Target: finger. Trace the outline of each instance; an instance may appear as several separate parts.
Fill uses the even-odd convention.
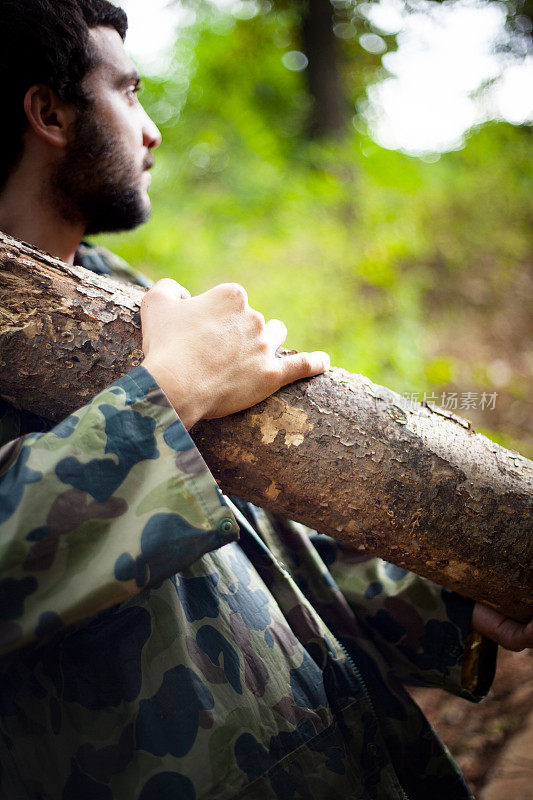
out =
[[[330,360],[328,354],[320,351],[316,351],[311,353],[300,353],[284,357],[279,360],[283,386],[293,381],[318,375],[326,371],[330,365]]]
[[[281,345],[283,344],[287,336],[287,329],[284,323],[276,319],[271,319],[265,324],[264,334],[274,351]]]
[[[533,648],[533,619],[528,624],[524,626],[523,636],[524,646],[526,648]]]
[[[259,334],[264,331],[266,326],[265,321],[263,314],[253,309],[250,309],[249,316],[252,327],[255,332]]]
[[[204,293],[209,300],[214,301],[217,306],[223,305],[235,307],[243,311],[248,306],[248,296],[244,287],[237,283],[224,283],[216,286]]]
[[[533,645],[533,621],[526,626],[481,603],[475,603],[472,619],[472,627],[478,632],[494,641],[506,649],[517,652]]]
[[[509,618],[504,618],[497,627],[495,632],[496,636],[495,640],[504,648],[513,651],[518,652],[526,648],[525,633],[525,626]]]
[[[170,299],[175,299],[179,300],[184,299],[188,299],[192,296],[189,291],[175,280],[168,278],[164,278],[158,281],[150,291],[154,292],[154,290],[159,293],[163,294]]]

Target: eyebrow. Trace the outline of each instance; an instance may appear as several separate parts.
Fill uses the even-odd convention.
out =
[[[120,74],[117,78],[116,84],[119,88],[127,86],[133,84],[137,87],[141,85],[141,77],[136,71],[132,71],[132,72],[124,74]]]

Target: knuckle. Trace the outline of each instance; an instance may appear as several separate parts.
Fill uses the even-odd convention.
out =
[[[148,291],[144,296],[143,300],[149,299],[147,300],[161,299],[168,295],[169,291],[176,285],[176,282],[168,278],[164,278],[157,281]]]
[[[156,282],[154,288],[156,288],[163,292],[174,289],[179,286],[176,281],[170,278],[162,278]]]
[[[302,372],[308,373],[312,371],[313,367],[310,357],[307,355],[302,355],[300,358],[300,365]]]
[[[270,347],[269,342],[263,339],[259,342],[258,347],[259,355],[263,358],[269,357],[270,353]]]
[[[247,295],[246,291],[243,286],[237,283],[229,283],[221,285],[224,289],[226,296],[238,304],[244,306],[247,302]]]
[[[265,319],[262,313],[252,310],[250,314],[251,321],[254,328],[255,329],[260,332],[264,330],[265,326]]]

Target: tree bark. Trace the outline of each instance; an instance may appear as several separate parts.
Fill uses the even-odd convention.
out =
[[[365,377],[334,368],[325,375],[288,386],[252,409],[218,420],[200,423],[191,434],[223,490],[311,526],[354,547],[362,553],[375,554],[523,621],[533,614],[533,463],[474,432],[469,423],[437,407],[412,403]],[[142,360],[139,306],[144,291],[62,263],[0,233],[0,395],[18,406],[56,421],[83,405],[95,394]]]

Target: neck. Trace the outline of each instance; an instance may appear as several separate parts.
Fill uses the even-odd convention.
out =
[[[75,253],[84,234],[85,226],[70,223],[62,219],[54,207],[53,202],[46,196],[44,176],[40,181],[36,176],[34,171],[32,175],[22,166],[11,176],[0,196],[0,230],[15,238],[29,243],[47,252],[66,263],[73,264]]]

